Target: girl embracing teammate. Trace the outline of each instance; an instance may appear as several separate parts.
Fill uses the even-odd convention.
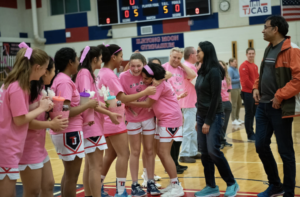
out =
[[[157,125],[156,132],[158,135],[160,141],[157,146],[157,153],[160,159],[170,178],[170,185],[165,188],[161,190],[162,197],[174,197],[183,196],[184,194],[183,188],[182,188],[177,176],[177,172],[175,164],[170,154],[171,148],[173,141],[182,141],[182,115],[181,111],[176,95],[172,89],[171,85],[165,81],[162,81],[161,84],[156,87],[157,89],[155,95],[150,95],[145,101],[141,102],[134,102],[125,104],[129,106],[149,108],[152,107],[155,115],[157,119]],[[153,80],[153,79],[158,80],[164,79],[166,72],[163,67],[154,63],[150,63],[143,67],[142,71],[143,83],[146,85],[151,85]]]
[[[126,112],[127,128],[131,150],[130,157],[130,170],[132,178],[132,187],[131,196],[146,196],[147,194],[141,187],[138,183],[139,158],[140,154],[141,144],[143,141],[143,145],[145,157],[143,157],[143,163],[148,166],[144,166],[147,174],[145,174],[148,178],[147,188],[147,192],[153,195],[160,195],[159,191],[155,185],[154,176],[154,158],[155,156],[153,152],[154,136],[156,128],[156,125],[154,117],[154,113],[152,109],[143,108],[139,107],[127,107]],[[120,74],[120,81],[124,90],[127,95],[135,94],[142,91],[148,87],[144,83],[141,75],[143,67],[146,63],[145,57],[139,53],[135,53],[131,55],[130,62],[129,70],[128,70]],[[143,97],[138,100],[138,102],[145,101],[148,97]]]
[[[104,115],[104,127],[103,131],[107,142],[108,148],[105,153],[101,178],[102,178],[102,183],[113,161],[117,156],[116,167],[116,172],[117,178],[116,183],[117,189],[115,197],[127,197],[128,195],[125,186],[127,173],[129,154],[128,142],[127,129],[125,124],[122,120],[119,125],[113,124],[107,115]],[[102,51],[102,60],[104,63],[104,67],[99,71],[98,76],[98,88],[100,89],[104,86],[109,88],[111,94],[115,95],[117,99],[123,103],[131,102],[140,98],[144,96],[149,95],[155,94],[157,88],[153,87],[149,87],[144,90],[137,93],[136,94],[126,95],[124,90],[118,78],[113,71],[116,68],[118,68],[123,60],[123,55],[122,48],[117,45],[101,45],[99,46]],[[101,96],[101,101],[104,102],[103,98]]]
[[[103,160],[103,153],[107,146],[104,134],[103,133],[103,123],[104,119],[102,114],[109,116],[112,122],[119,125],[118,118],[119,114],[113,113],[103,108],[99,104],[94,110],[94,124],[90,125],[85,124],[83,125],[84,147],[86,156],[85,160],[85,164],[83,176],[84,190],[86,197],[101,197],[101,191],[99,188],[99,183],[101,183],[101,171]],[[99,47],[92,47],[86,46],[81,54],[79,69],[78,74],[74,76],[76,87],[79,92],[83,92],[89,90],[95,92],[95,99],[100,103],[100,97],[98,93],[98,89],[96,86],[96,80],[94,75],[94,71],[101,68],[102,59],[101,50]],[[87,114],[83,113],[82,115],[84,120]]]
[[[92,99],[80,106],[80,96],[75,83],[71,80],[71,76],[77,73],[79,61],[75,51],[71,48],[62,48],[56,52],[54,60],[56,65],[56,75],[51,86],[57,96],[63,97],[65,99],[64,103],[69,109],[69,124],[67,128],[61,132],[52,131],[50,132],[52,141],[56,149],[56,151],[60,159],[62,159],[64,167],[64,172],[61,183],[61,192],[63,197],[76,197],[76,185],[78,178],[83,157],[85,156],[84,151],[83,120],[81,113],[90,108],[95,109],[98,105],[98,100]]]
[[[49,57],[43,50],[29,48],[25,43],[21,43],[20,47],[24,47],[17,52],[16,61],[12,70],[5,80],[0,90],[0,168],[0,191],[1,197],[11,197],[15,195],[15,187],[16,181],[19,177],[19,172],[18,165],[20,162],[22,156],[29,127],[29,123],[41,114],[51,109],[52,107],[52,102],[46,98],[39,101],[38,107],[31,111],[29,109],[30,82],[34,80],[39,80],[45,73],[47,69],[49,61]]]

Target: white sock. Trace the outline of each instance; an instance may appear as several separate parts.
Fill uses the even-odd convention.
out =
[[[175,178],[174,178],[170,180],[172,184],[178,184],[179,186],[179,181],[177,177]]]
[[[103,183],[106,176],[102,175],[101,176],[101,183]]]
[[[117,178],[117,191],[119,195],[123,194],[123,193],[125,189],[126,178]]]
[[[145,168],[143,170],[144,174],[144,178],[147,182],[148,180],[147,169]]]

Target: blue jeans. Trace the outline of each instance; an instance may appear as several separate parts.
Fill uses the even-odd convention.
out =
[[[255,101],[252,93],[242,92],[241,91],[241,95],[244,102],[245,110],[245,119],[244,117],[245,123],[245,127],[248,138],[249,140],[254,134],[253,124],[254,122],[254,118],[256,111],[257,106],[255,105]]]
[[[228,186],[235,184],[235,180],[230,168],[229,164],[224,156],[223,152],[220,151],[221,141],[220,143],[220,138],[222,131],[222,127],[224,120],[224,116],[223,112],[218,114],[217,113],[213,122],[210,126],[209,133],[207,134],[202,134],[202,128],[205,122],[205,117],[201,117],[197,114],[198,137],[199,141],[199,149],[202,154],[201,158],[204,169],[205,178],[206,182],[206,185],[214,188],[216,186],[215,179],[215,169],[214,165],[216,165],[221,176]]]
[[[278,151],[282,159],[283,163],[284,179],[283,188],[285,192],[284,196],[294,196],[295,184],[296,171],[295,156],[293,145],[292,130],[292,126],[293,118],[282,118],[282,109],[275,109],[272,107],[272,103],[259,103],[256,113],[256,140],[255,142],[256,150],[262,162],[270,184],[278,185],[281,184],[281,181],[278,174],[277,164],[270,148],[272,134],[274,133],[275,135],[278,147]]]
[[[197,132],[195,129],[196,122],[195,117],[196,117],[197,109],[195,108],[182,108],[183,115],[184,119],[183,132],[183,137],[181,149],[180,156],[185,157],[189,157],[197,155]]]

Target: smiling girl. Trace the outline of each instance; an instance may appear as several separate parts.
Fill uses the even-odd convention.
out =
[[[140,184],[138,184],[139,156],[140,156],[141,143],[143,142],[143,148],[145,155],[144,159],[147,161],[142,161],[147,164],[147,178],[148,176],[147,191],[152,195],[159,195],[160,193],[158,189],[156,188],[154,178],[154,155],[153,151],[154,137],[156,126],[154,118],[154,113],[152,109],[143,108],[139,107],[127,107],[126,112],[127,128],[131,150],[130,159],[130,170],[132,178],[132,187],[131,195],[136,196],[144,196],[147,194],[141,188]],[[141,74],[143,67],[146,63],[145,57],[139,53],[135,53],[131,55],[130,62],[129,70],[123,72],[120,76],[120,81],[124,90],[127,95],[134,94],[142,91],[146,89],[147,87],[143,82]],[[147,97],[143,97],[137,100],[140,102],[145,101]]]
[[[0,194],[4,197],[10,197],[15,195],[15,187],[16,181],[19,177],[19,172],[18,165],[22,156],[29,126],[29,123],[42,113],[52,108],[52,102],[46,98],[39,101],[39,106],[30,112],[29,107],[30,81],[39,80],[45,73],[48,67],[49,57],[45,52],[39,49],[30,49],[25,43],[21,43],[27,48],[20,49],[16,57],[16,61],[11,72],[10,72],[0,90],[0,168]]]

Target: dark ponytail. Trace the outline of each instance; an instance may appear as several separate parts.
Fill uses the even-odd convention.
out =
[[[102,53],[102,60],[105,64],[109,62],[112,56],[112,55],[116,55],[117,56],[122,50],[120,46],[114,44],[108,45],[102,45],[104,44],[96,46],[99,47],[101,49]]]
[[[78,72],[83,68],[88,69],[95,83],[95,77],[93,73],[92,66],[92,62],[95,57],[99,60],[99,56],[100,56],[102,52],[100,48],[92,46],[89,51],[86,55],[86,56],[82,63],[80,63],[78,68]],[[77,73],[71,77],[74,82],[76,81]],[[84,50],[84,48],[81,52],[80,59],[81,59],[82,54]]]
[[[41,76],[40,80],[34,80],[30,82],[30,100],[31,104],[35,99],[37,99],[41,92],[43,88],[44,84],[42,77]],[[52,68],[53,68],[54,62],[52,58],[50,56],[49,58],[49,63],[47,69],[48,72],[51,72]]]

